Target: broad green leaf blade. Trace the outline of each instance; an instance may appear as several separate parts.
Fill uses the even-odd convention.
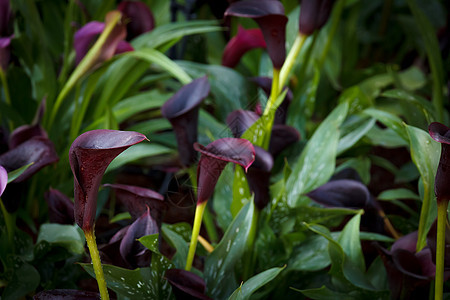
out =
[[[327,182],[330,177],[333,173],[335,168],[335,163],[339,138],[339,127],[342,123],[347,115],[348,107],[348,103],[342,103],[331,112],[329,116],[325,119],[315,132],[312,137],[308,142],[293,170],[291,175],[286,183],[286,200],[289,206],[293,207],[301,205],[305,200],[301,201],[300,196],[305,194],[314,189]]]
[[[422,180],[424,192],[423,195],[418,234],[417,251],[420,251],[426,244],[426,236],[437,214],[437,208],[434,191],[434,183],[436,171],[439,161],[441,148],[439,143],[435,142],[428,133],[418,128],[405,124],[405,128],[410,140],[410,147],[411,157],[419,172]]]
[[[356,300],[361,299],[357,297],[359,296],[354,296],[350,295],[347,293],[341,293],[330,289],[325,286],[321,286],[323,287],[312,289],[300,290],[293,288],[292,289],[301,293],[307,297],[311,299],[324,300]]]
[[[238,260],[242,258],[245,250],[254,214],[255,207],[252,201],[244,206],[229,227],[220,242],[211,254],[205,260],[204,276],[206,283],[208,292],[213,299],[222,299],[232,293],[239,286],[236,281],[234,269]],[[221,283],[219,285],[216,279],[220,279]]]
[[[397,133],[404,141],[408,141],[408,137],[402,124],[403,124],[402,120],[398,117],[395,115],[388,112],[373,108],[369,108],[365,110],[364,109],[363,113],[372,117],[376,119]]]
[[[254,276],[249,279],[242,285],[237,289],[235,291],[228,299],[231,300],[246,300],[250,299],[251,295],[257,290],[275,278],[285,267],[280,268],[272,268],[264,271]]]
[[[331,262],[328,251],[328,240],[319,235],[315,235],[310,237],[293,250],[288,262],[288,266],[287,270],[306,271],[317,271],[325,268],[329,266]]]
[[[84,246],[85,244],[85,240],[83,232],[77,225],[48,224],[43,224],[40,228],[37,240],[37,244],[40,242],[45,241],[51,244],[60,246],[66,248],[70,252],[77,254],[82,254],[85,250]]]
[[[172,225],[163,224],[162,229],[162,234],[164,235],[164,239],[177,251],[172,258],[172,261],[178,269],[183,269],[186,263],[188,253],[189,241],[190,236],[189,235],[192,229],[190,225],[186,223],[181,223]],[[186,236],[187,233],[187,240],[182,236]]]
[[[159,66],[164,70],[169,73],[175,78],[180,81],[183,85],[187,84],[192,80],[190,76],[176,63],[171,60],[166,56],[162,53],[156,50],[152,49],[144,49],[136,51],[128,52],[125,54],[131,56],[141,59],[150,63],[153,63]]]
[[[4,289],[2,293],[2,299],[9,300],[21,299],[25,299],[26,295],[34,291],[39,285],[41,277],[38,271],[31,265],[27,263],[16,264],[16,267],[13,272],[11,280],[8,284]]]
[[[359,231],[361,216],[360,214],[356,214],[346,225],[339,236],[338,241],[347,257],[352,263],[355,266],[361,271],[361,273],[365,272],[365,263],[364,258],[361,247],[360,238],[360,233]]]
[[[232,201],[230,209],[233,218],[237,215],[242,207],[252,199],[251,193],[249,187],[243,168],[240,166],[236,166],[235,171],[233,185],[233,194]]]
[[[398,188],[400,189],[394,189],[386,190],[380,193],[377,197],[377,199],[382,200],[386,200],[386,201],[390,200],[403,199],[409,199],[420,200],[420,198],[417,194],[412,191],[408,189],[402,188]]]
[[[349,124],[343,124],[343,131],[342,136],[339,142],[337,150],[337,155],[341,154],[356,144],[362,137],[366,135],[369,130],[375,125],[375,119],[371,118],[362,119],[358,118]]]
[[[158,248],[158,243],[159,234],[154,234],[150,235],[144,236],[138,239],[138,241],[142,244],[148,249],[150,250],[154,253],[161,255]]]

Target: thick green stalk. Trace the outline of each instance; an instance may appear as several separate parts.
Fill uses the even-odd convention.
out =
[[[436,258],[436,262],[435,285],[435,300],[442,300],[443,298],[444,269],[445,247],[445,232],[447,224],[447,212],[448,200],[438,199],[438,205],[437,228],[437,235]]]
[[[272,82],[271,93],[268,100],[267,104],[264,111],[264,115],[268,115],[274,104],[278,96],[279,92],[278,93],[279,86],[280,70],[275,68],[273,70],[273,77]]]
[[[197,204],[195,213],[194,222],[193,226],[191,239],[186,264],[185,270],[190,271],[192,267],[193,260],[195,255],[196,248],[199,234],[203,216],[207,201],[203,201],[205,202],[199,203]]]
[[[100,257],[95,238],[94,230],[89,231],[84,232],[89,250],[98,286],[100,294],[102,300],[109,300],[109,296],[108,292],[101,262]]]
[[[287,81],[288,77],[290,74],[302,47],[307,37],[299,32],[295,40],[281,69],[278,90],[278,95],[282,90]]]

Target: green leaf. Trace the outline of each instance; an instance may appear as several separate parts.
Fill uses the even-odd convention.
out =
[[[426,236],[437,214],[437,208],[434,191],[434,181],[437,168],[439,161],[441,148],[439,143],[435,142],[428,133],[418,128],[405,124],[405,128],[410,140],[410,147],[411,157],[419,172],[423,183],[424,190],[419,225],[417,246],[417,250],[420,251],[426,244]]]
[[[7,182],[8,184],[13,181],[26,171],[33,163],[30,163],[30,164],[23,166],[15,170],[8,173],[8,180]]]
[[[285,267],[280,268],[272,268],[264,271],[254,276],[249,279],[242,285],[237,289],[233,293],[228,299],[231,300],[245,300],[250,299],[251,295],[257,290],[266,284],[274,279]]]
[[[51,244],[59,246],[66,248],[70,252],[76,254],[80,254],[84,253],[85,238],[82,230],[76,225],[49,224],[41,225],[37,240],[37,244],[43,241],[45,241]]]
[[[247,180],[244,170],[241,166],[236,166],[235,171],[233,185],[233,194],[232,201],[230,209],[233,218],[237,215],[242,207],[252,199],[252,197]]]
[[[124,212],[116,215],[109,220],[110,223],[115,223],[124,220],[130,220],[131,218],[131,216],[129,212]]]
[[[170,298],[159,298],[159,294],[158,292],[161,279],[167,282],[167,281],[161,278],[154,278],[154,271],[151,267],[139,268],[132,270],[122,268],[111,265],[103,264],[103,269],[108,288],[112,290],[122,297],[127,297],[130,299],[165,299]],[[95,278],[94,270],[91,264],[80,264],[91,276]]]
[[[325,300],[353,300],[361,299],[357,297],[359,296],[352,296],[351,294],[347,293],[341,293],[330,289],[325,286],[318,288],[301,290],[293,288],[292,289],[296,291],[300,292],[307,297],[312,299]]]
[[[213,197],[212,205],[215,212],[221,212],[217,214],[217,222],[224,232],[231,223],[233,219],[230,208],[231,207],[232,199],[233,198],[229,196],[233,194],[233,186],[234,170],[232,164],[227,164],[221,175],[218,180]]]
[[[351,168],[355,170],[361,178],[362,182],[366,185],[368,185],[369,184],[371,175],[370,174],[371,162],[369,158],[365,156],[359,156],[361,157],[351,158],[342,163],[337,167],[336,168],[335,173],[338,173],[343,170],[347,168]]]
[[[327,182],[333,173],[335,168],[335,163],[339,138],[339,127],[342,123],[347,115],[348,107],[348,103],[343,103],[336,107],[317,129],[310,140],[309,140],[293,170],[291,175],[286,183],[286,200],[289,206],[293,207],[303,204],[306,200],[301,200],[300,196],[305,194]]]
[[[363,255],[361,247],[359,230],[360,226],[361,214],[356,214],[346,225],[342,231],[338,239],[338,242],[341,246],[347,258],[351,261],[353,265],[359,269],[362,273],[365,272],[365,264]]]
[[[162,229],[162,233],[165,240],[177,251],[172,258],[172,262],[174,263],[177,268],[183,269],[186,263],[188,252],[189,243],[191,228],[190,224],[184,223],[172,224],[174,225],[163,224]]]
[[[375,241],[379,241],[384,242],[391,243],[395,241],[396,240],[392,238],[384,235],[370,232],[360,232],[359,234],[359,238],[362,240]]]
[[[366,135],[369,130],[375,125],[375,119],[371,118],[352,118],[350,122],[343,123],[342,130],[342,136],[339,142],[337,150],[337,155],[341,154],[356,144],[362,137]]]
[[[405,199],[409,199],[420,200],[420,198],[417,194],[412,191],[408,189],[402,188],[397,188],[399,189],[394,189],[386,190],[380,193],[377,197],[377,199],[382,200],[388,200]]]
[[[296,247],[290,257],[288,262],[288,266],[287,270],[306,271],[317,271],[325,268],[329,266],[331,262],[330,257],[328,251],[328,240],[319,235],[315,235],[310,237],[306,240],[301,243],[299,247]]]
[[[157,65],[170,74],[184,85],[189,83],[192,79],[178,64],[171,60],[166,56],[162,53],[156,50],[147,48],[140,50],[128,52],[124,55],[132,56]]]
[[[151,234],[153,235],[149,235],[139,238],[138,241],[142,244],[148,249],[152,251],[154,253],[161,255],[160,251],[159,253],[158,243],[159,245],[158,237],[159,239],[159,234]]]
[[[372,117],[376,119],[391,129],[401,137],[404,141],[408,141],[409,140],[407,135],[402,124],[403,124],[402,120],[398,117],[395,115],[385,111],[374,108],[369,108],[365,110],[364,109],[363,113]]]
[[[234,220],[229,226],[222,239],[212,253],[205,260],[204,276],[206,283],[208,292],[213,299],[222,299],[228,296],[236,289],[238,285],[236,281],[234,269],[237,263],[242,257],[245,250],[253,218],[255,208],[252,201],[244,206]],[[216,280],[220,278],[220,285]]]
[[[107,169],[106,172],[112,171],[126,164],[136,160],[148,157],[164,154],[168,154],[173,152],[173,150],[167,147],[154,143],[141,143],[129,148],[123,152],[113,160]]]
[[[18,264],[14,270],[11,280],[8,284],[4,290],[2,294],[2,299],[7,300],[25,299],[25,296],[29,293],[33,292],[39,285],[40,279],[40,275],[38,271],[31,265],[27,263],[16,263]]]

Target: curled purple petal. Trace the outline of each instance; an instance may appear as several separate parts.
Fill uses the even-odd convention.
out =
[[[252,111],[246,110],[236,110],[227,115],[226,122],[232,133],[235,138],[239,137],[250,127],[259,119],[259,115]]]
[[[6,169],[2,166],[0,164],[0,198],[3,193],[6,187],[8,180],[8,175]]]
[[[147,207],[151,208],[150,209],[150,213],[153,219],[160,225],[162,220],[162,216],[164,212],[167,208],[167,205],[164,201],[164,196],[152,190],[146,188],[135,186],[119,184],[104,184],[103,186],[112,188],[116,191],[116,195],[119,200],[124,203],[131,216],[135,220],[141,216],[147,211]]]
[[[433,139],[441,144],[441,152],[440,159],[435,178],[435,193],[438,201],[448,201],[450,198],[450,137],[450,129],[446,126],[438,122],[434,122],[429,125],[429,133],[432,138]]]
[[[206,147],[196,143],[194,145],[194,149],[202,153],[198,166],[197,175],[198,190],[197,195],[199,204],[200,203],[207,201],[211,196],[218,179],[226,164],[230,162],[241,165],[246,171],[248,169],[255,159],[255,151],[253,146],[248,140],[237,138],[222,138],[211,143]]]
[[[33,163],[28,169],[17,178],[15,180],[16,183],[21,182],[27,179],[44,167],[59,160],[53,144],[50,140],[44,137],[32,137],[32,138],[22,143],[15,148],[8,151],[0,156],[0,165],[3,165],[9,172],[29,164]]]
[[[150,250],[146,249],[137,239],[147,235],[155,234],[159,232],[158,227],[155,220],[151,217],[149,208],[145,213],[137,219],[129,226],[120,243],[120,253],[124,260],[130,263],[131,266],[144,267],[148,266],[150,262],[149,258]],[[137,260],[140,256],[144,256],[148,259],[140,262],[145,264],[143,265],[139,265]]]
[[[124,15],[125,22],[128,24],[126,25],[127,31],[127,40],[131,40],[136,37],[146,32],[152,31],[155,26],[155,23],[153,15],[148,6],[144,3],[140,1],[122,1],[118,6],[118,10],[122,12]]]
[[[269,146],[269,152],[275,157],[290,145],[300,140],[300,134],[297,129],[291,126],[279,124],[277,124],[272,127],[272,131]]]
[[[311,35],[314,31],[322,28],[325,24],[329,18],[332,8],[334,4],[335,0],[303,0],[301,3],[299,19],[299,30],[302,34],[307,35]]]
[[[207,300],[212,299],[205,295],[206,286],[203,279],[197,275],[191,272],[185,270],[179,269],[170,269],[165,272],[165,277],[169,282],[172,286],[174,294],[177,299],[196,299]]]
[[[284,14],[284,8],[281,2],[272,0],[246,0],[232,3],[225,12],[225,17],[230,16],[245,17],[254,19],[258,24],[263,34],[267,46],[267,50],[275,69],[280,69],[284,62],[286,56],[285,39],[286,24],[288,19]]]
[[[78,225],[85,231],[93,229],[95,215],[97,203],[97,194],[103,174],[110,163],[113,159],[129,147],[146,139],[145,135],[135,132],[131,132],[100,129],[86,132],[81,135],[73,142],[69,151],[69,160],[74,177],[74,197],[75,219]]]
[[[269,190],[270,182],[271,171],[274,163],[272,155],[261,147],[254,146],[255,150],[255,160],[251,166],[250,166],[246,175],[250,189],[254,194],[254,201],[256,206],[261,211],[270,201],[270,194]]]
[[[76,54],[76,64],[79,64],[94,43],[97,38],[103,31],[105,27],[104,23],[96,21],[91,21],[85,25],[76,32],[74,36],[74,47]]]
[[[75,222],[74,217],[74,204],[71,199],[58,190],[52,188],[46,192],[44,196],[48,205],[49,219],[51,223],[66,224],[72,225]]]
[[[264,39],[263,35],[260,29],[245,29],[239,25],[237,34],[228,42],[225,48],[222,58],[222,65],[231,68],[235,67],[239,62],[242,56],[247,52],[253,49],[258,48],[266,48],[266,43]]]
[[[5,72],[7,69],[10,59],[10,46],[13,36],[9,36],[11,37],[4,37],[0,38],[0,67],[3,72]]]
[[[33,296],[33,300],[63,300],[61,299],[68,300],[89,300],[100,299],[100,294],[95,292],[83,291],[79,290],[61,289],[57,289],[55,290],[50,290],[42,291]]]
[[[161,108],[162,115],[170,121],[175,132],[178,146],[181,163],[185,166],[189,166],[196,161],[197,155],[193,148],[193,145],[197,140],[198,112],[200,103],[208,96],[210,89],[210,85],[206,76],[194,80],[190,83],[184,86],[168,100],[164,104]]]

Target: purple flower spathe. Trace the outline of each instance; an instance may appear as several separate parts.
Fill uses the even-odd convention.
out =
[[[45,193],[44,197],[48,205],[48,209],[49,219],[51,223],[63,224],[67,224],[72,225],[74,222],[74,204],[71,199],[58,190],[51,188]]]
[[[230,162],[241,165],[246,171],[255,160],[255,150],[252,144],[248,140],[237,138],[223,138],[215,141],[206,146],[206,147],[197,143],[194,144],[194,148],[202,154],[198,165],[197,176],[197,183],[198,187],[197,196],[198,198],[197,203],[199,204],[209,200],[212,194],[215,186],[219,177],[227,163]]]
[[[165,273],[165,277],[171,285],[174,293],[177,299],[193,299],[206,300],[211,299],[205,293],[206,289],[206,285],[203,279],[199,276],[189,271],[184,270],[180,269],[168,269]]]
[[[435,192],[437,201],[449,201],[450,199],[450,136],[450,128],[438,122],[434,122],[429,125],[429,133],[432,138],[433,139],[441,144],[441,152],[440,159],[435,178]]]
[[[12,18],[12,12],[10,8],[10,0],[0,0],[0,37],[10,35],[12,30],[10,21]]]
[[[232,112],[226,117],[226,122],[232,133],[234,137],[238,138],[259,119],[259,115],[252,111],[239,109]]]
[[[270,182],[271,171],[274,163],[272,155],[267,151],[260,147],[254,146],[255,150],[255,160],[251,166],[250,166],[246,175],[250,189],[254,194],[254,201],[257,208],[261,211],[270,201],[270,194],[269,190]]]
[[[6,169],[2,166],[0,164],[0,198],[3,193],[6,187],[8,180],[8,175]]]
[[[236,66],[239,62],[242,56],[247,52],[253,49],[258,48],[266,48],[266,43],[264,39],[263,35],[260,29],[245,29],[239,25],[237,34],[228,42],[224,50],[222,58],[222,65],[228,67],[232,68]]]
[[[97,202],[97,195],[101,180],[106,169],[113,159],[129,147],[146,139],[145,135],[135,132],[99,129],[86,132],[79,136],[72,144],[69,151],[69,160],[74,177],[74,207],[75,221],[85,232],[93,230]]]
[[[138,1],[122,1],[118,6],[118,10],[124,14],[126,24],[127,34],[126,38],[128,41],[146,32],[152,31],[155,26],[155,23],[153,15],[148,6],[144,2]]]
[[[263,34],[267,46],[267,50],[275,69],[280,69],[283,64],[286,57],[285,35],[286,25],[288,20],[284,13],[284,8],[281,2],[274,0],[247,0],[232,3],[225,12],[224,17],[232,16],[252,18],[257,22]]]
[[[194,80],[190,83],[184,86],[168,100],[164,104],[161,108],[161,112],[164,117],[170,121],[175,132],[179,152],[181,163],[185,166],[189,166],[196,161],[197,156],[192,145],[197,141],[198,125],[198,116],[200,103],[208,96],[210,89],[210,85],[206,76]]]
[[[306,35],[310,35],[316,30],[318,30],[323,27],[329,18],[332,8],[334,4],[335,0],[302,0],[300,9],[299,22],[299,30],[302,34]]]

